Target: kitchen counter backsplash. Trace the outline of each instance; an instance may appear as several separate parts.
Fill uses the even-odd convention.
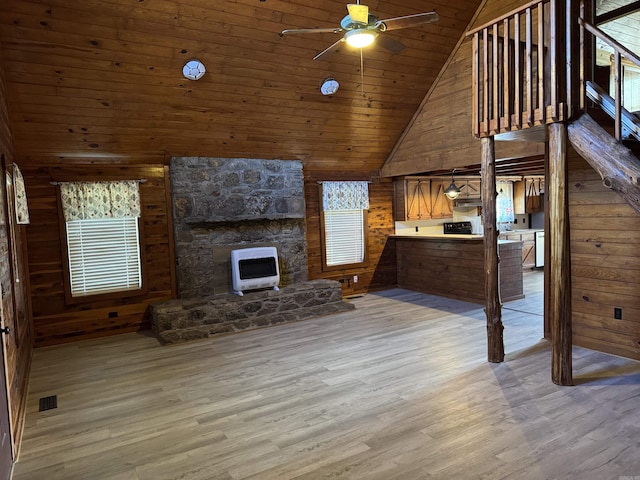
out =
[[[418,236],[423,235],[443,234],[443,224],[445,220],[439,219],[441,220],[428,220],[402,221],[395,221],[395,235],[414,235]]]

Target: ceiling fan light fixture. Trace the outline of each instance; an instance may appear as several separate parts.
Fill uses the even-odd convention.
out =
[[[378,35],[377,31],[365,29],[355,29],[346,32],[344,36],[345,42],[350,46],[356,48],[363,48],[368,46],[372,44]]]

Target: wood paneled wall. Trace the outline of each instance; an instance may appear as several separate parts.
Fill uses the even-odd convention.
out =
[[[576,345],[640,360],[640,269],[640,216],[617,194],[604,187],[599,175],[571,148],[569,154],[569,211],[570,221],[573,336]],[[614,308],[622,308],[622,319],[614,319]]]
[[[483,304],[486,298],[484,262],[485,248],[482,240],[469,240],[414,237],[399,237],[395,239],[398,265],[397,278],[399,287],[435,295]],[[499,245],[500,268],[500,283],[501,301],[506,302],[523,297],[522,270],[521,264],[522,246],[520,242],[504,242]]]
[[[25,226],[15,225],[15,212],[8,212],[11,217],[6,220],[4,211],[7,204],[4,169],[0,169],[0,279],[3,291],[2,310],[3,326],[9,327],[12,332],[8,335],[0,334],[6,354],[6,370],[7,391],[11,421],[12,436],[15,447],[19,446],[23,424],[31,361],[33,338],[31,324],[29,320],[28,286],[26,270],[26,259],[24,255],[25,235]],[[7,171],[12,172],[11,164],[15,161],[11,131],[8,120],[4,74],[0,66],[0,154],[4,155]],[[17,283],[14,278],[23,279]],[[6,388],[1,384],[0,388]]]
[[[472,134],[472,40],[463,38],[458,48],[453,52],[444,68],[394,150],[387,160],[382,170],[383,176],[396,176],[417,174],[466,166],[480,163],[481,152],[480,143]],[[539,142],[495,141],[496,159],[540,155],[544,155],[544,144]],[[488,0],[480,10],[471,26],[479,26],[488,20],[492,20],[525,2],[517,1]]]
[[[65,167],[29,167],[24,169],[31,214],[31,224],[27,230],[31,292],[36,346],[47,345],[144,329],[149,327],[146,309],[150,302],[167,299],[174,296],[175,282],[175,272],[171,207],[169,196],[168,167],[162,165],[109,167],[77,166]],[[63,262],[63,246],[59,226],[60,218],[57,199],[57,187],[51,181],[75,180],[94,181],[116,179],[147,179],[140,185],[142,218],[141,239],[143,254],[143,281],[147,286],[145,294],[109,300],[91,301],[72,304],[65,304]]]
[[[344,295],[357,294],[396,286],[396,266],[395,243],[386,237],[394,233],[395,229],[392,207],[393,185],[392,181],[382,181],[374,175],[344,177],[334,176],[328,178],[323,174],[305,172],[306,232],[309,279],[325,278],[340,281]],[[364,268],[322,271],[321,215],[321,207],[320,188],[318,182],[324,180],[370,180],[369,189],[370,208],[368,214],[368,264]],[[354,276],[358,276],[358,282],[354,282]]]

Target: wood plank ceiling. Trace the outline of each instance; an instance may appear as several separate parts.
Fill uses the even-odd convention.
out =
[[[336,27],[346,12],[344,1],[328,0],[3,0],[0,5],[0,45],[12,128],[18,162],[39,165],[85,162],[130,164],[166,162],[175,155],[300,159],[309,170],[373,172],[381,167],[468,24],[481,0],[410,0],[372,1],[367,3],[378,18],[387,18],[436,9],[441,19],[435,24],[385,33],[407,46],[395,55],[377,45],[364,51],[364,84],[361,80],[360,55],[345,46],[314,61],[312,57],[339,38],[330,33],[280,38],[278,32],[287,27]],[[196,83],[182,77],[182,65],[196,57],[207,66],[207,74]],[[318,89],[323,79],[334,76],[341,85],[335,96],[323,96]]]

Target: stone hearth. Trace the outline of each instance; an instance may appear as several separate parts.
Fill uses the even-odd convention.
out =
[[[340,283],[330,280],[313,280],[294,284],[277,291],[271,290],[249,291],[242,297],[231,294],[204,299],[183,299],[163,301],[150,305],[152,326],[153,331],[162,343],[167,344],[222,335],[263,327],[323,316],[353,309],[353,304],[343,301]]]

